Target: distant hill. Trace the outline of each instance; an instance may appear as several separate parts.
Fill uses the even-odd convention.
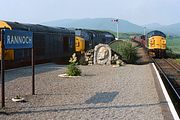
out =
[[[85,19],[68,19],[52,21],[46,22],[41,24],[52,26],[58,26],[72,28],[81,28],[92,29],[103,30],[107,30],[116,31],[116,23],[111,21],[115,19],[113,18],[98,18],[92,19],[89,18]],[[119,19],[119,32],[130,33],[134,32],[139,33],[143,33],[143,27],[137,25],[129,22],[125,20]]]
[[[165,34],[172,35],[180,36],[180,23],[168,25],[164,25],[164,26],[157,23],[151,23],[153,24],[143,25],[146,26],[148,29],[153,30],[159,30],[165,33]]]
[[[175,35],[176,35],[180,36],[180,23],[176,23],[178,24],[173,24],[166,26],[165,26],[158,28],[160,30],[168,34]]]
[[[163,27],[163,25],[161,25],[158,23],[153,23],[144,25],[143,26],[148,28],[151,29],[157,29]]]
[[[116,18],[95,18],[93,19],[87,18],[85,19],[67,19],[52,21],[42,23],[42,24],[50,26],[62,27],[73,28],[83,28],[88,29],[105,30],[112,31],[116,32],[116,23],[111,21],[115,19]],[[176,35],[180,36],[180,23],[164,26],[157,23],[148,24],[146,25],[140,26],[132,23],[126,20],[120,19],[119,20],[119,32],[126,33],[139,33],[143,34],[144,30],[144,26],[146,27],[146,33],[153,30],[159,30],[165,33],[166,34]]]

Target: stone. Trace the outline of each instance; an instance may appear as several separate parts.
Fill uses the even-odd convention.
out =
[[[111,47],[110,49],[109,45],[105,44],[97,44],[99,45],[95,46],[94,51],[94,64],[106,65],[110,65],[111,63],[111,53],[112,55],[111,51]]]

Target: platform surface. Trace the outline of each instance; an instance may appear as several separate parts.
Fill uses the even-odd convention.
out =
[[[64,66],[52,64],[45,64],[36,66],[36,95],[32,96],[31,93],[31,68],[29,67],[11,70],[6,71],[6,108],[3,110],[1,109],[0,119],[4,120],[25,119],[34,119],[43,120],[47,119],[64,120],[75,120],[79,119],[84,120],[86,119],[91,120],[97,120],[101,119],[108,120],[155,120],[169,120],[173,119],[173,118],[167,104],[160,87],[158,84],[153,68],[151,64],[141,65],[127,65],[115,68],[111,66],[102,66],[98,65],[86,66],[80,66],[82,73],[82,77],[74,77],[66,78],[57,76],[60,74],[63,74],[66,70],[67,66]],[[20,95],[25,98],[26,101],[17,103],[10,100],[13,97],[17,95]]]

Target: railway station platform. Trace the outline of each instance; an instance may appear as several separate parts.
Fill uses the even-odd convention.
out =
[[[36,95],[31,95],[31,67],[19,68],[15,69],[6,71],[6,105],[5,109],[1,109],[0,114],[0,119],[4,120],[25,119],[34,119],[43,120],[47,119],[56,120],[100,120],[168,120],[178,119],[172,113],[167,101],[165,97],[157,76],[152,64],[138,65],[127,65],[118,67],[94,65],[90,66],[80,66],[82,73],[82,77],[59,77],[58,74],[63,74],[66,70],[67,66],[58,65],[54,64],[44,64],[35,66],[36,76],[36,86],[35,84],[36,92],[35,90]],[[11,101],[11,98],[16,95],[20,95],[25,98],[25,102],[19,102],[19,103]]]

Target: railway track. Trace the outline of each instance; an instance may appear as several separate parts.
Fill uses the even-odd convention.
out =
[[[155,64],[160,73],[161,77],[162,78],[165,85],[168,93],[171,99],[178,114],[180,117],[180,106],[179,108],[180,104],[180,64],[178,64],[172,59],[153,59],[152,57],[152,60]]]
[[[163,77],[164,78],[166,79],[172,89],[179,100],[180,102],[180,65],[175,62],[174,60],[170,59],[152,59],[158,68],[158,69]]]

